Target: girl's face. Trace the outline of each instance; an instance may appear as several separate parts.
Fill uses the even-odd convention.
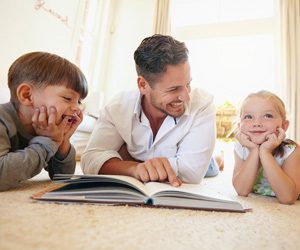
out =
[[[250,97],[245,101],[241,111],[241,120],[239,125],[241,132],[249,136],[250,140],[255,143],[259,145],[266,141],[267,135],[274,133],[278,135],[277,129],[280,127],[286,130],[288,122],[283,120],[281,116],[272,101],[261,97]]]
[[[66,116],[70,118],[70,121],[72,121],[73,116],[80,113],[80,107],[79,109],[80,99],[80,95],[73,90],[62,85],[58,86],[53,86],[51,85],[44,88],[38,89],[34,89],[34,107],[40,108],[44,105],[47,109],[47,113],[49,114],[49,110],[51,106],[55,107],[57,111],[56,124],[59,124],[63,119]]]

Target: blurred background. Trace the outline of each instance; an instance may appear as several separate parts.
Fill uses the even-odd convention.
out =
[[[133,53],[143,38],[157,33],[173,35],[177,40],[185,42],[190,52],[190,61],[192,69],[192,87],[201,87],[213,94],[218,108],[217,119],[218,136],[223,138],[231,136],[232,124],[236,117],[236,112],[242,99],[251,92],[267,89],[279,95],[286,104],[291,124],[288,137],[300,142],[299,108],[300,84],[300,34],[300,0],[294,0],[96,0],[0,0],[0,7],[0,91],[0,102],[9,101],[9,93],[7,87],[7,71],[12,62],[22,54],[32,51],[47,51],[65,57],[79,66],[87,77],[90,91],[88,97],[84,102],[86,112],[97,117],[99,109],[119,91],[136,88],[136,75],[133,57]]]

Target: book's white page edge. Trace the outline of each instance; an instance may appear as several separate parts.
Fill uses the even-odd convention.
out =
[[[199,184],[184,184],[184,183],[179,187],[174,187],[167,183],[151,182],[148,183],[144,185],[147,187],[148,193],[150,197],[154,197],[159,195],[159,193],[167,191],[173,191],[178,192],[179,197],[181,192],[184,192],[195,195],[199,197],[206,198],[214,200],[219,200],[231,202],[237,202],[237,201],[209,189],[207,186]]]

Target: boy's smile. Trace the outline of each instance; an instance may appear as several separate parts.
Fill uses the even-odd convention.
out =
[[[69,124],[76,122],[75,116],[80,113],[79,103],[80,105],[80,96],[77,92],[62,85],[51,85],[44,88],[39,89],[35,89],[33,92],[34,107],[41,108],[42,106],[46,107],[48,115],[50,107],[55,107],[57,111],[56,124],[59,124],[65,117],[69,117]]]

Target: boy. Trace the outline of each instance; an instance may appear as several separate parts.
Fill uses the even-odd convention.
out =
[[[70,138],[82,120],[83,115],[79,107],[80,101],[87,96],[88,89],[86,80],[84,75],[79,68],[67,60],[59,56],[44,52],[33,52],[24,55],[17,59],[11,66],[8,73],[8,84],[10,91],[11,97],[9,102],[5,104],[0,104],[0,192],[17,186],[22,181],[30,178],[40,173],[43,168],[49,172],[50,179],[54,174],[61,173],[74,173],[76,163],[75,160],[75,149],[70,143]]]

